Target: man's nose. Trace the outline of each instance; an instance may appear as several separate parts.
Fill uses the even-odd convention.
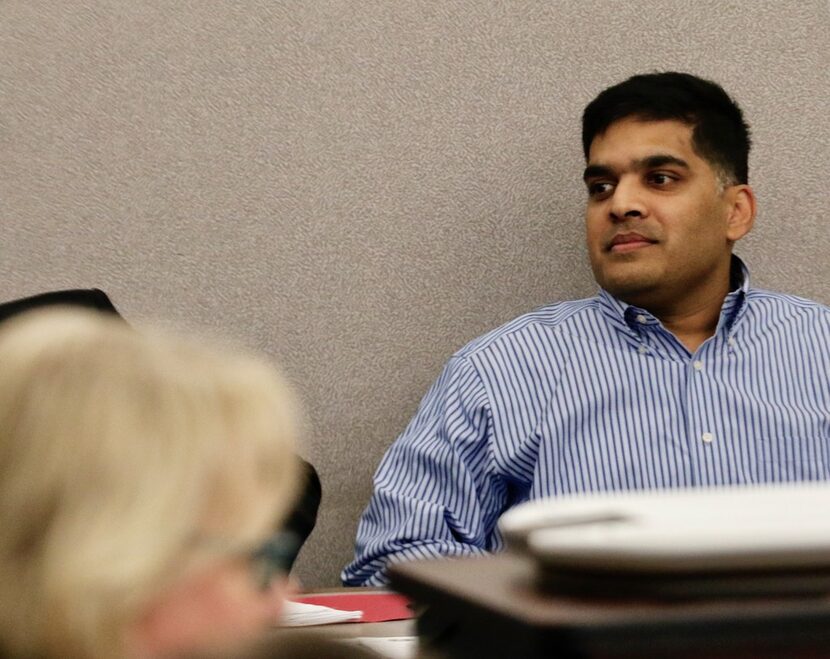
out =
[[[629,180],[620,180],[616,186],[612,197],[609,211],[612,220],[617,221],[624,221],[628,219],[641,218],[647,216],[647,208],[642,189],[636,182]]]

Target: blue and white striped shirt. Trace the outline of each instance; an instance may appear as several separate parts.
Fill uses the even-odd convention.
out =
[[[747,270],[742,265],[744,283],[726,297],[715,334],[692,354],[650,313],[617,300],[605,291],[590,299],[554,304],[529,313],[475,340],[454,355],[423,400],[415,417],[385,456],[375,476],[375,492],[359,524],[355,559],[340,575],[346,585],[374,585],[386,582],[385,566],[391,561],[496,551],[504,546],[495,524],[504,510],[529,499],[572,493],[670,488],[830,478],[830,309],[812,301],[750,288]]]

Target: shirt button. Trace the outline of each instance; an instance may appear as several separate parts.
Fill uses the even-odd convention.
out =
[[[642,345],[640,345],[638,349],[638,352],[641,354],[646,354],[648,350],[646,346]]]
[[[646,316],[642,314],[638,314],[635,318],[637,322],[641,324],[645,324],[647,322],[647,318]]]
[[[703,367],[703,362],[699,360],[698,360],[693,363],[694,370],[698,371],[702,371]]]
[[[734,347],[737,345],[737,341],[732,337],[729,337],[728,341],[728,345],[732,347]]]
[[[714,436],[711,432],[706,432],[702,434],[701,439],[704,443],[710,443],[714,440]]]

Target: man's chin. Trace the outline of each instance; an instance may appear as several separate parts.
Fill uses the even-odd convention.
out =
[[[615,297],[628,303],[637,306],[642,306],[650,300],[653,299],[660,289],[660,283],[659,279],[651,277],[632,277],[628,278],[610,278],[599,283],[608,292]]]
[[[639,291],[647,291],[659,286],[665,275],[664,268],[652,259],[636,259],[624,257],[620,258],[612,258],[592,260],[592,268],[595,279],[604,289],[616,295],[616,291],[635,294]]]

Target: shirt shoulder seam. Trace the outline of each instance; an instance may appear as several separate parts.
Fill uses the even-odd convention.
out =
[[[576,316],[596,309],[597,298],[588,298],[579,300],[565,301],[543,306],[520,316],[470,341],[452,355],[451,359],[466,361],[477,354],[487,350],[493,345],[509,339],[510,337],[534,327],[542,326],[556,331],[567,332],[563,327],[567,322]]]

